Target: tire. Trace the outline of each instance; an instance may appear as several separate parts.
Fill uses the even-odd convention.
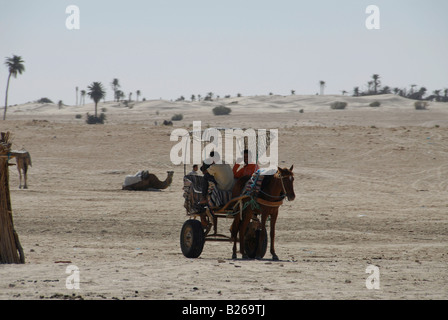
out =
[[[205,240],[204,232],[200,221],[192,219],[186,221],[183,225],[180,235],[180,244],[182,252],[186,258],[198,258],[201,254],[204,246]]]
[[[261,230],[255,230],[249,225],[246,231],[244,242],[244,246],[245,250],[246,253],[249,258],[254,259],[256,256],[259,243],[259,239],[261,234]],[[263,258],[267,250],[267,232],[265,228],[264,233],[265,235],[264,240],[262,244],[261,254],[260,258]],[[253,223],[252,221],[251,224]]]

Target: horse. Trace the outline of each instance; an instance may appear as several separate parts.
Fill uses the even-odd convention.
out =
[[[18,151],[14,151],[14,150],[10,152],[11,156],[15,157],[16,158],[16,162],[19,175],[19,188],[22,188],[22,173],[23,171],[24,180],[24,184],[23,188],[26,189],[28,188],[27,183],[27,177],[28,167],[32,166],[31,157],[28,151],[27,151],[23,149]]]
[[[248,257],[244,247],[245,233],[250,221],[254,214],[261,214],[261,229],[257,251],[255,258],[261,260],[261,255],[262,245],[265,240],[267,218],[270,216],[270,252],[274,261],[278,261],[279,259],[275,252],[274,240],[275,238],[275,226],[278,215],[278,211],[285,197],[290,201],[294,201],[295,197],[293,183],[294,181],[293,164],[290,169],[284,168],[278,168],[277,172],[273,175],[269,175],[264,177],[259,194],[256,200],[259,208],[253,207],[249,202],[250,198],[244,199],[240,205],[243,205],[242,218],[238,213],[235,217],[231,230],[234,242],[232,259],[236,259],[237,256],[236,251],[237,235],[239,232],[240,248],[240,252],[245,260]],[[237,194],[242,185],[244,186],[250,177],[244,177],[238,180],[233,192],[233,196]]]

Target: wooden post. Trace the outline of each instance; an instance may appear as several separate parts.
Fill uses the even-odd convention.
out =
[[[25,257],[17,234],[14,229],[10,196],[9,183],[9,164],[11,143],[9,141],[10,132],[2,132],[0,135],[0,264],[11,263],[25,263]]]

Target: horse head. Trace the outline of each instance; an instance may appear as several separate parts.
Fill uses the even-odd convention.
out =
[[[295,199],[294,186],[294,175],[292,171],[293,171],[293,164],[290,169],[277,167],[279,168],[276,174],[276,177],[281,180],[283,191],[289,201],[293,201]]]

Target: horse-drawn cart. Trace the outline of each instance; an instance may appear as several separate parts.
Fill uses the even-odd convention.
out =
[[[225,192],[218,195],[219,201],[210,201],[205,205],[200,203],[203,184],[203,176],[187,175],[184,160],[184,193],[186,213],[189,218],[183,224],[180,235],[180,244],[182,252],[187,258],[196,258],[201,255],[205,242],[212,241],[234,241],[234,258],[236,257],[235,248],[240,226],[243,216],[243,211],[249,203],[250,196],[240,193]],[[267,247],[267,238],[266,229],[261,227],[261,222],[255,213],[251,218],[245,231],[244,242],[244,253],[250,258],[261,257],[265,255]],[[263,140],[259,137],[248,137],[243,129],[231,129],[236,139],[235,149],[241,152],[247,149],[252,150],[257,163],[261,155],[265,153],[271,142],[271,131],[264,132]],[[202,144],[207,141],[211,141],[207,134],[208,129],[200,132],[190,131],[187,143],[196,142]],[[232,220],[229,236],[218,230],[218,220]],[[228,128],[214,128],[214,132],[227,133]],[[213,190],[214,184],[210,183],[212,191],[208,190],[211,196],[217,187]],[[263,236],[260,250],[259,239],[263,231]],[[200,149],[204,151],[203,159],[207,158],[206,149]],[[241,191],[245,185],[241,185]]]

